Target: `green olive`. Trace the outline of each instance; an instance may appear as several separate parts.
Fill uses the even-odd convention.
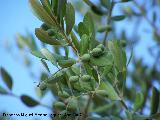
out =
[[[106,91],[107,90],[97,90],[96,93],[105,97],[108,97],[108,95]]]
[[[104,47],[105,48],[103,44],[98,44],[100,45],[96,46],[96,48],[101,48],[102,51],[104,51]]]
[[[65,91],[61,92],[60,90],[58,93],[58,97],[59,96],[63,98],[67,98],[71,96]]]
[[[46,24],[44,22],[41,26],[42,29],[46,31],[51,28]]]
[[[102,49],[100,48],[94,48],[91,52],[92,56],[94,57],[98,57],[102,55],[103,53]]]
[[[82,62],[88,62],[90,59],[90,54],[84,54],[81,58]]]
[[[55,103],[54,101],[53,107],[56,109],[61,110],[65,109],[65,104],[62,102],[56,101]]]
[[[70,82],[73,83],[77,82],[79,80],[79,76],[71,76],[69,79]]]
[[[53,30],[52,29],[48,29],[50,30],[47,30],[49,36],[54,36],[55,34]]]
[[[47,89],[47,87],[46,83],[42,82],[42,84],[41,82],[39,86],[40,90],[42,90],[43,91]]]
[[[82,81],[90,81],[91,77],[90,75],[83,75],[81,78]]]
[[[70,99],[67,106],[67,110],[72,111],[76,111],[77,107],[77,101],[75,99],[71,99],[71,101]]]

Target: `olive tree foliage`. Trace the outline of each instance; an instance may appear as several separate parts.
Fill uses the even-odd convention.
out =
[[[56,99],[51,107],[47,107],[53,111],[52,112],[61,114],[54,117],[55,120],[74,119],[85,120],[141,120],[160,119],[159,91],[153,84],[154,82],[158,83],[160,79],[160,74],[157,63],[159,62],[160,52],[158,48],[160,41],[160,34],[157,26],[159,5],[160,7],[160,1],[156,0],[139,3],[139,0],[108,0],[90,1],[92,0],[75,1],[71,2],[66,0],[29,0],[29,3],[35,16],[42,22],[42,25],[35,28],[35,36],[39,39],[34,39],[33,35],[22,36],[24,35],[17,35],[17,44],[20,50],[25,50],[26,47],[30,49],[31,53],[40,60],[47,72],[40,73],[41,79],[37,87],[41,90],[42,97],[49,91],[51,91]],[[156,43],[147,50],[154,60],[153,65],[149,66],[143,63],[143,59],[137,59],[133,50],[139,40],[138,28],[139,28],[144,19],[151,28],[153,37],[152,38],[152,42]],[[12,78],[4,68],[1,68],[1,74],[3,79],[10,91],[6,90],[0,86],[0,93],[8,95],[17,96],[11,92],[12,88]],[[116,23],[120,24],[124,19],[128,19],[127,23],[135,21],[134,24],[132,36],[127,36],[127,30],[120,30],[120,35],[116,33],[117,25]],[[40,101],[35,100],[29,96],[23,94],[20,98],[24,104],[30,107],[41,105],[45,107]],[[113,15],[113,10],[120,4],[124,5],[119,15]],[[75,15],[82,12],[83,20],[77,24]],[[127,87],[126,80],[131,79],[132,83],[132,87]],[[151,113],[146,115],[143,109],[146,109]],[[152,19],[150,19],[148,13],[151,9]],[[41,48],[37,44],[37,40],[41,41]],[[51,72],[51,67],[58,71],[55,72]],[[128,69],[128,65],[132,65],[133,69]],[[78,116],[72,114],[74,113],[79,113]],[[129,50],[129,56],[125,54]],[[73,115],[67,116],[66,114],[70,113]],[[52,65],[48,65],[49,61]],[[100,117],[95,117],[96,114]]]

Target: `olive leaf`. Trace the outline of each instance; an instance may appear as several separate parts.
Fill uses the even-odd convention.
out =
[[[100,87],[99,85],[99,90],[104,90],[107,92],[105,94],[107,95],[109,99],[114,100],[121,100],[121,98],[120,98],[115,90],[111,84],[107,81],[105,82],[101,82]]]
[[[2,79],[3,77],[3,80],[9,89],[12,90],[13,82],[11,77],[7,71],[3,68],[2,67],[0,68]]]
[[[75,12],[74,8],[71,3],[67,3],[66,8],[66,12],[65,16],[66,22],[66,32],[68,36],[72,30],[73,27],[75,23]]]
[[[61,41],[59,41],[54,38],[54,39],[49,36],[47,32],[40,28],[36,28],[35,30],[35,34],[38,39],[43,42],[51,45],[65,45],[63,46],[67,45],[67,44]]]
[[[50,61],[53,65],[57,66],[57,64],[56,59],[50,51],[44,48],[40,50],[44,57],[45,55],[46,59]]]
[[[143,104],[144,100],[144,97],[142,92],[140,92],[136,94],[136,98],[134,104],[134,108],[133,108],[135,112],[139,109],[140,109]]]
[[[8,94],[8,93],[4,88],[0,86],[0,94]]]
[[[31,54],[39,58],[46,59],[46,58],[41,52],[37,50],[33,50],[32,52],[31,50]]]
[[[20,97],[23,103],[29,107],[33,107],[39,105],[39,102],[30,97],[26,95],[23,95]]]
[[[82,22],[81,21],[78,25],[78,32],[81,38],[83,36],[81,35],[87,34],[85,35],[89,35],[89,31],[87,27],[88,26],[84,26],[86,25]]]
[[[125,15],[117,15],[119,16],[114,16],[110,18],[114,21],[120,21],[124,19],[125,19]]]
[[[93,18],[92,18],[90,13],[88,12],[87,12],[84,17],[83,22],[87,29],[88,29],[89,33],[91,33],[94,39],[95,35],[95,28],[94,27]]]
[[[41,4],[42,2],[43,7],[52,18],[53,16],[53,14],[51,8],[50,1],[48,0],[40,0]]]
[[[160,93],[157,88],[153,87],[152,89],[152,93],[151,104],[151,109],[150,113],[151,115],[157,113],[159,104],[160,97]]]
[[[109,41],[108,47],[112,54],[114,59],[114,62],[119,71],[122,71],[126,69],[126,55],[124,51],[121,47],[119,41],[113,40],[114,41]]]
[[[81,37],[80,46],[80,54],[82,55],[88,52],[89,46],[89,40],[90,38],[85,34]]]
[[[80,51],[80,46],[79,48],[80,44],[77,37],[76,36],[74,32],[71,32],[71,35],[72,41],[77,50]]]
[[[41,62],[48,72],[50,72],[49,68],[47,64],[44,59],[41,59]]]
[[[42,21],[49,25],[54,26],[56,25],[56,21],[54,17],[54,20],[47,12],[43,7],[38,0],[29,0],[30,5],[33,11],[38,18]]]

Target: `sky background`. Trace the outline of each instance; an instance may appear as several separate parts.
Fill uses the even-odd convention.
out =
[[[15,54],[18,53],[18,49],[16,47],[16,41],[15,43],[16,34],[19,33],[25,35],[27,30],[28,32],[34,33],[35,28],[40,26],[41,22],[33,15],[30,8],[28,4],[28,0],[3,0],[0,4],[0,21],[1,25],[0,34],[0,66],[5,68],[10,74],[12,77],[14,82],[13,89],[13,93],[15,93],[19,96],[23,94],[26,94],[38,100],[40,100],[41,99],[37,96],[35,90],[36,86],[37,85],[33,82],[38,80],[33,80],[30,75],[22,61],[22,59],[23,53],[19,54]],[[0,96],[0,112],[4,111],[8,111],[10,113],[17,113],[24,112],[28,113],[37,112],[41,113],[43,112],[50,113],[50,111],[46,108],[38,106],[39,107],[29,108],[22,103],[19,99],[8,96]],[[133,49],[136,53],[136,57],[141,58],[141,57],[145,58],[144,62],[150,65],[153,63],[153,59],[151,57],[148,53],[147,48],[150,46],[154,45],[151,34],[146,33],[142,30],[146,28],[146,25],[150,30],[150,28],[145,21],[144,22],[139,31],[136,31],[140,33],[138,34],[142,34],[143,38],[139,38],[141,39],[141,41],[138,46]],[[122,22],[117,23],[118,28],[117,32],[121,30],[121,29],[128,28],[128,34],[132,34],[132,24],[130,23],[126,23],[129,21],[125,20]],[[39,68],[41,71],[42,69],[40,63],[38,59],[30,55],[29,51],[26,51],[29,53],[24,53],[31,57],[34,63],[35,63],[32,69],[32,71],[38,75]],[[43,103],[49,106],[54,97],[51,97],[51,93],[49,93],[42,99],[42,103]],[[121,6],[117,6],[114,10],[115,15],[119,13],[119,8],[120,10]],[[11,45],[12,49],[12,51],[7,51],[4,45]],[[6,87],[2,81],[2,79],[0,76],[0,85],[1,85],[6,88]],[[76,19],[77,24],[81,19],[81,17],[77,16]],[[21,120],[21,118],[16,118],[17,120]],[[29,118],[29,120],[31,120],[34,118]],[[128,52],[128,55],[130,55],[130,52]],[[9,44],[6,43],[8,42]]]

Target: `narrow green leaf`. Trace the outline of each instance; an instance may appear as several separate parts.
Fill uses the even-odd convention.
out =
[[[110,0],[100,0],[102,5],[108,9],[110,9],[111,4]]]
[[[119,16],[114,16],[110,18],[114,21],[120,21],[124,19],[125,19],[125,15],[117,15]]]
[[[136,98],[134,104],[134,109],[133,107],[134,111],[135,112],[141,108],[143,104],[144,100],[144,97],[142,92],[140,92],[136,94]]]
[[[41,62],[47,71],[50,73],[49,67],[48,66],[44,59],[41,59]]]
[[[80,54],[82,55],[88,52],[89,46],[89,40],[90,38],[85,34],[81,37],[80,46]]]
[[[121,72],[126,69],[126,56],[125,52],[122,48],[119,42],[120,41],[113,40],[115,41],[109,41],[109,42],[108,46],[110,51],[111,51],[112,55],[113,55],[115,64],[119,71],[120,72]]]
[[[107,81],[105,82],[101,82],[99,89],[102,90],[106,90],[106,92],[108,96],[109,99],[114,100],[121,100],[121,98],[120,98],[115,90],[111,84]]]
[[[75,32],[71,32],[71,35],[72,41],[74,45],[79,52],[80,48],[79,46],[80,46],[79,40],[78,42],[78,39],[74,33]]]
[[[8,93],[4,88],[0,86],[0,94],[8,94]]]
[[[66,20],[66,32],[68,36],[72,30],[73,27],[75,23],[75,12],[74,7],[70,4],[72,3],[67,3],[66,10],[65,18]]]
[[[87,34],[85,35],[89,35],[89,31],[87,27],[85,26],[83,22],[80,22],[78,25],[78,32],[81,38],[83,36],[81,35]]]
[[[52,45],[67,45],[65,44],[64,44],[60,41],[57,40],[50,37],[47,32],[40,28],[36,28],[35,30],[35,34],[39,40],[45,43]]]
[[[39,58],[46,59],[46,57],[39,51],[31,51],[31,54]]]
[[[95,30],[92,16],[91,15],[89,12],[87,12],[84,17],[83,22],[87,29],[88,29],[89,33],[91,33],[94,39],[95,35]]]
[[[51,17],[43,7],[38,0],[29,0],[30,5],[33,10],[33,11],[39,19],[49,25],[54,26],[56,25],[55,19],[52,19]]]
[[[45,55],[46,59],[50,61],[53,65],[57,66],[57,62],[52,53],[48,50],[44,48],[40,50],[44,57]]]
[[[7,86],[11,91],[13,84],[13,83],[12,79],[8,72],[3,68],[0,68],[1,72],[1,77],[2,75],[3,80]]]
[[[153,87],[152,89],[152,93],[151,104],[151,109],[150,114],[152,115],[157,113],[160,99],[160,93],[157,88]]]
[[[103,26],[99,28],[98,29],[97,31],[101,33],[108,31],[111,31],[112,29],[113,28],[109,25],[105,26]]]
[[[64,76],[63,72],[59,72],[55,74],[53,74],[49,77],[48,78],[46,81],[48,84],[54,84],[63,79],[63,74]]]
[[[29,107],[33,107],[39,105],[39,102],[30,97],[26,95],[23,95],[20,97],[23,103]]]
[[[44,8],[51,17],[53,17],[53,14],[51,8],[50,1],[48,0],[40,0]]]

